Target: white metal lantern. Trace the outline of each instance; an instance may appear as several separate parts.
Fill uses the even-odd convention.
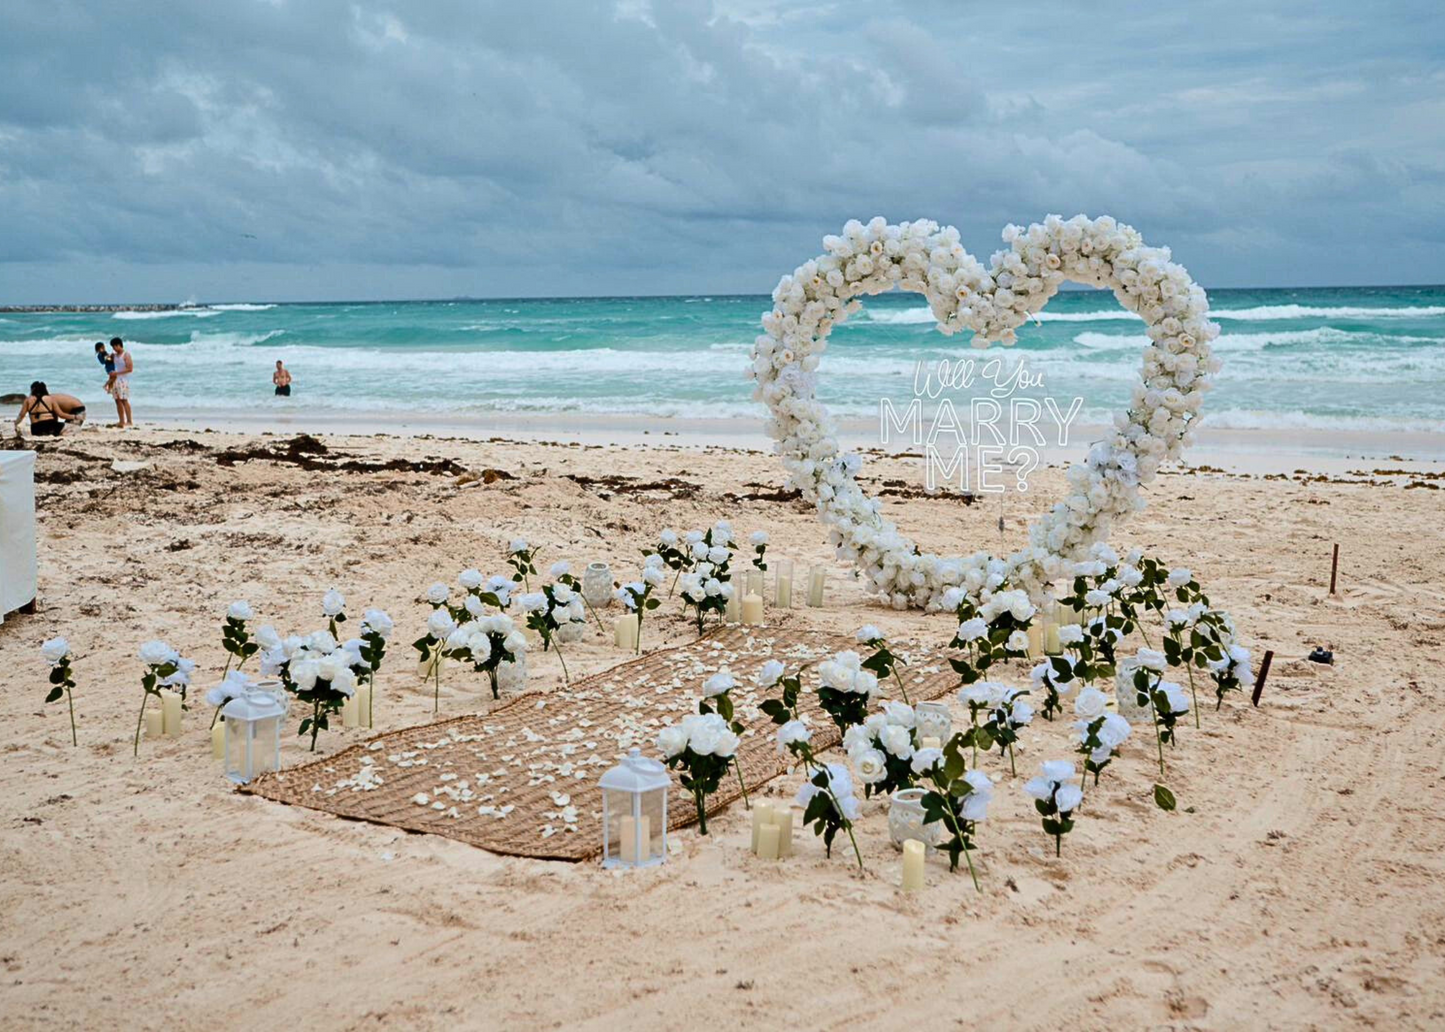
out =
[[[649,866],[666,861],[667,799],[671,781],[664,765],[659,761],[641,756],[639,748],[632,748],[620,764],[604,773],[598,782],[603,794],[603,867],[620,868]]]
[[[224,759],[226,776],[234,782],[246,784],[261,772],[280,770],[280,729],[288,707],[268,691],[251,688],[227,702],[221,712],[224,722]]]

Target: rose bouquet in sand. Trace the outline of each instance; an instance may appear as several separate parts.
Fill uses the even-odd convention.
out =
[[[67,640],[62,635],[42,642],[41,650],[44,657],[51,665],[49,677],[50,689],[44,701],[48,704],[58,701],[64,695],[68,704],[73,746],[78,744],[72,692],[76,686],[71,666],[71,651]]]
[[[339,625],[345,622],[347,618],[344,611],[345,599],[341,592],[333,588],[325,593],[322,600],[322,611],[328,622],[327,630],[335,640],[340,638]]]
[[[524,594],[517,600],[526,614],[526,626],[541,637],[544,652],[554,648],[563,669],[564,680],[570,680],[561,646],[564,641],[575,640],[585,627],[586,616],[581,596],[565,584],[548,584],[538,591]]]
[[[298,736],[310,735],[310,751],[315,751],[320,731],[329,729],[329,718],[340,711],[344,703],[355,694],[357,668],[365,665],[356,651],[340,645],[329,630],[320,630],[305,636],[291,636],[285,639],[280,648],[263,654],[262,673],[280,678],[284,689],[310,710],[298,726]]]
[[[1084,757],[1084,777],[1092,773],[1097,787],[1100,774],[1117,754],[1117,750],[1132,730],[1128,721],[1120,715],[1107,710],[1107,697],[1097,689],[1088,687],[1081,690],[1074,704],[1075,715],[1079,717],[1074,726],[1078,735],[1077,750]],[[1081,788],[1085,779],[1081,778]]]
[[[870,671],[862,669],[861,657],[855,651],[845,650],[818,665],[819,685],[817,693],[819,705],[843,734],[851,727],[862,724],[867,717],[869,705],[880,690],[878,677]]]
[[[637,630],[635,652],[640,653],[640,643],[642,626],[646,613],[658,608],[662,603],[651,595],[665,579],[663,569],[665,560],[656,552],[646,555],[640,580],[622,584],[615,592],[615,596],[629,612],[637,616]]]
[[[1135,694],[1135,704],[1141,708],[1147,707],[1150,713],[1155,734],[1160,777],[1166,776],[1163,746],[1166,742],[1173,746],[1178,719],[1189,711],[1190,701],[1180,685],[1163,679],[1167,664],[1164,653],[1145,647],[1121,664],[1116,691],[1121,692],[1132,690]],[[1155,803],[1165,810],[1174,810],[1175,801],[1171,792],[1162,784],[1155,784]]]
[[[467,622],[453,629],[446,641],[446,654],[455,660],[471,663],[475,671],[487,675],[493,698],[499,699],[503,680],[510,686],[518,680],[525,681],[525,655],[527,647],[526,637],[516,626],[511,617],[503,613],[492,613]]]
[[[1045,719],[1052,721],[1055,714],[1062,712],[1062,698],[1082,685],[1076,666],[1077,661],[1070,655],[1059,655],[1050,657],[1032,667],[1030,674],[1033,689],[1042,700],[1041,712]],[[1083,638],[1082,629],[1075,625],[1060,627],[1060,641],[1066,649]]]
[[[891,676],[899,687],[904,703],[910,703],[907,691],[898,669],[903,663],[891,650],[882,631],[870,624],[859,629],[855,636],[860,644],[874,650],[861,664],[862,668],[874,674],[881,683]]]
[[[1019,738],[1019,730],[1031,723],[1033,716],[1032,706],[1024,696],[1029,695],[1028,691],[997,684],[992,692],[985,711],[987,718],[974,732],[975,739],[985,751],[995,745],[1002,751],[1007,749],[1011,774],[1016,774],[1014,747]]]
[[[434,609],[427,619],[425,635],[413,642],[413,646],[420,654],[420,669],[424,677],[432,681],[434,688],[434,713],[439,710],[439,684],[447,640],[457,629],[457,622],[443,601],[433,603]],[[435,597],[437,587],[445,589],[445,585],[437,584],[428,594],[429,600]]]
[[[939,836],[937,847],[948,853],[951,871],[957,871],[960,857],[964,857],[977,892],[982,890],[971,857],[978,823],[986,819],[988,806],[992,798],[993,784],[986,774],[976,769],[970,771],[962,751],[968,746],[962,733],[956,735],[941,749],[920,750],[915,761],[919,778],[928,788],[922,799],[925,826],[937,823],[947,837]]]
[[[1024,590],[1009,588],[1005,565],[999,560],[989,560],[989,573],[975,594],[961,587],[951,589],[943,594],[941,601],[943,608],[953,611],[959,622],[950,647],[964,652],[963,658],[950,660],[951,667],[960,675],[962,684],[967,685],[979,680],[995,662],[1026,655],[1029,643],[1027,631],[1038,610]]]
[[[141,679],[143,698],[137,722],[132,753],[138,756],[138,747],[147,704],[153,695],[160,705],[162,689],[176,690],[180,697],[183,711],[191,674],[195,667],[194,662],[184,658],[165,641],[153,640],[141,645],[138,655],[145,669]]]
[[[816,758],[811,743],[811,731],[797,708],[801,692],[801,678],[799,674],[784,676],[785,669],[782,663],[770,660],[758,674],[759,687],[781,686],[781,698],[764,700],[759,707],[778,727],[776,734],[779,752],[789,752],[802,766],[807,780],[797,793],[796,804],[804,809],[803,824],[810,827],[823,839],[826,855],[831,856],[831,847],[839,831],[847,831],[860,870],[865,869],[853,830],[853,822],[861,815],[861,805],[854,794],[851,777],[846,767],[840,764],[824,764]]]
[[[1056,856],[1061,855],[1062,837],[1074,829],[1073,815],[1082,801],[1083,795],[1080,787],[1071,783],[1076,773],[1073,763],[1058,760],[1044,762],[1041,766],[1041,775],[1030,779],[1023,787],[1024,793],[1035,800],[1035,807],[1042,819],[1042,826],[1045,833],[1055,838]]]
[[[669,598],[674,593],[681,574],[692,567],[693,563],[690,543],[682,541],[674,530],[668,528],[660,531],[658,543],[654,547],[641,549],[645,562],[655,556],[667,568],[675,572],[669,592]],[[699,540],[702,533],[698,532]]]
[[[735,590],[731,582],[731,562],[733,554],[729,547],[733,541],[731,527],[726,521],[718,521],[707,533],[689,532],[687,539],[692,562],[691,568],[680,577],[685,607],[693,609],[699,634],[704,630],[707,614],[715,613],[722,617]]]
[[[855,776],[864,786],[865,799],[875,792],[886,794],[913,786],[914,774],[911,763],[915,752],[914,739],[916,716],[912,707],[906,703],[890,701],[884,703],[882,711],[868,715],[863,723],[851,726],[844,732],[843,745],[852,765]]]
[[[678,724],[666,727],[658,734],[657,745],[669,767],[679,770],[681,786],[693,795],[701,834],[707,834],[706,811],[706,797],[716,792],[724,775],[733,763],[740,738],[720,713],[689,714]]]
[[[729,729],[740,738],[745,729],[741,723],[735,719],[735,708],[730,692],[736,685],[736,680],[728,670],[722,670],[708,678],[703,685],[702,697],[699,701],[699,714],[705,715],[715,712],[726,721]],[[733,765],[742,793],[745,806],[750,808],[746,784],[739,764],[734,754]]]
[[[583,591],[581,580],[571,573],[571,566],[568,561],[562,560],[552,564],[549,571],[549,575],[554,581],[567,587],[581,600],[587,611],[591,612],[597,623],[599,631],[605,632],[605,628],[599,615],[587,599]]]
[[[372,692],[367,696],[368,708],[366,727],[374,727],[373,712],[375,694],[375,676],[379,671],[385,655],[386,645],[394,629],[394,622],[387,612],[377,608],[369,608],[364,611],[356,650],[365,667],[363,675]]]
[[[243,600],[236,600],[229,605],[222,629],[222,646],[228,656],[222,678],[228,673],[234,661],[238,670],[242,668],[247,660],[261,648],[260,644],[252,639],[248,626],[250,621],[254,619],[254,613],[249,603]]]
[[[516,577],[530,592],[530,583],[529,576],[537,574],[535,559],[539,549],[529,545],[525,539],[518,538],[511,541],[508,547],[507,561],[516,573]]]

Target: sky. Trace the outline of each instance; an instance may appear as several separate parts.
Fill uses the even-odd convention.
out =
[[[1383,0],[1200,0],[1171,4],[844,0],[828,3],[709,0],[415,0],[386,4],[324,0],[4,0],[0,23],[0,303],[285,300],[766,292],[850,218],[931,219],[958,226],[968,249],[986,259],[1005,224],[1079,212],[1114,215],[1173,253],[1206,287],[1445,283],[1445,3]]]

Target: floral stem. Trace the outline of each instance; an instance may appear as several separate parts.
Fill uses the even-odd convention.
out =
[[[78,741],[76,731],[76,726],[73,702],[73,697],[69,688],[67,686],[66,693],[69,710],[72,735],[73,746],[78,746]]]
[[[321,700],[318,698],[313,705],[313,710],[311,730],[311,738],[310,751],[313,752],[316,750],[317,739],[319,734],[319,719],[321,708]]]
[[[741,772],[741,768],[736,756],[734,756],[732,761],[742,792],[745,808],[750,810],[750,803],[747,790],[746,785]]]
[[[582,599],[586,607],[592,614],[598,625],[600,631],[605,634],[605,628],[599,614],[583,595]],[[580,591],[577,593],[580,595]]]
[[[1013,743],[1009,743],[1008,747],[1010,762],[1011,776],[1016,777],[1016,772],[1014,748]]]
[[[437,651],[434,655],[433,670],[434,692],[434,714],[439,712],[439,692],[440,670],[440,651],[438,647]]]
[[[1156,736],[1156,745],[1158,749],[1158,755],[1161,779],[1165,778],[1165,763],[1162,748],[1162,739],[1159,724],[1159,715],[1153,699],[1152,688],[1147,692]]]
[[[703,793],[700,789],[694,789],[694,799],[699,821],[700,833],[704,835],[709,834],[706,819],[705,797]]]
[[[570,684],[570,679],[560,645],[560,642],[553,642],[556,653],[563,670],[564,676],[564,683]]]
[[[904,683],[895,666],[892,671],[893,675],[899,686],[905,703],[911,705],[911,701],[907,693]]]
[[[143,695],[142,705],[139,713],[136,727],[133,751],[133,755],[138,757],[138,745],[146,706],[150,692],[145,692]]]
[[[1192,705],[1197,730],[1201,727],[1195,681],[1193,675],[1193,666],[1192,662],[1186,665],[1191,691]]]

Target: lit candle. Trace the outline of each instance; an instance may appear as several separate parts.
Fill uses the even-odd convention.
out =
[[[179,693],[163,689],[160,694],[161,698],[162,725],[164,734],[173,737],[178,737],[181,733],[182,705],[182,699]]]
[[[821,567],[812,567],[809,572],[808,595],[808,605],[812,607],[822,607],[823,599],[826,576],[826,570]]]
[[[751,842],[750,848],[753,853],[757,853],[759,846],[759,834],[762,827],[767,824],[774,823],[773,803],[765,801],[754,802],[752,813]]]
[[[763,621],[763,600],[758,594],[748,594],[742,601],[741,611],[742,623],[752,625],[761,625]]]
[[[358,686],[356,693],[357,727],[369,728],[373,726],[372,717],[373,687],[369,683]]]
[[[791,560],[780,560],[777,567],[775,593],[776,605],[781,608],[790,608],[792,591],[793,575],[793,564]]]
[[[922,889],[925,883],[924,875],[925,847],[922,841],[915,839],[908,839],[903,844],[902,871],[902,888],[906,891],[914,891]]]
[[[219,717],[211,729],[211,745],[212,759],[218,761],[224,759],[224,736],[225,732],[224,719]]]
[[[779,857],[788,857],[793,855],[792,837],[793,825],[793,812],[791,806],[783,805],[775,808],[773,812],[773,819],[780,830],[779,845]]]
[[[145,721],[145,732],[147,738],[160,738],[164,732],[163,714],[159,708],[146,710]]]
[[[935,748],[941,748],[941,742],[938,737],[930,736],[921,739],[920,748],[924,749]]]
[[[627,650],[635,650],[637,645],[638,627],[637,615],[629,613],[614,619],[614,638],[616,647]]]
[[[765,824],[760,828],[757,855],[763,859],[771,859],[775,860],[779,858],[779,848],[781,832],[778,824]]]

